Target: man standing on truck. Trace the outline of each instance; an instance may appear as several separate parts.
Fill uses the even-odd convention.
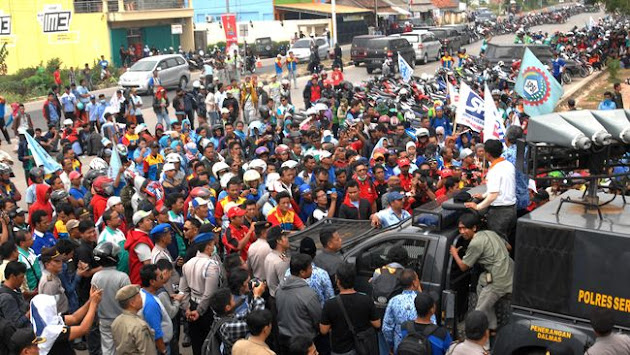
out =
[[[485,312],[488,318],[491,333],[496,332],[497,326],[497,320],[494,308],[495,303],[504,296],[512,292],[513,278],[513,262],[509,255],[506,242],[494,232],[489,230],[479,231],[480,219],[476,214],[468,213],[461,216],[459,220],[459,232],[462,237],[470,242],[462,259],[459,255],[459,248],[451,245],[450,252],[459,268],[463,271],[470,269],[478,262],[484,269],[479,278],[477,288],[478,301],[475,309]]]
[[[494,231],[506,240],[509,240],[509,236],[513,232],[516,221],[516,184],[515,167],[509,162],[502,157],[503,145],[499,140],[487,140],[484,145],[486,158],[491,164],[488,171],[486,181],[486,193],[482,195],[478,194],[473,195],[474,198],[483,198],[482,203],[468,202],[464,203],[466,207],[479,211],[489,208],[486,216],[488,229]]]

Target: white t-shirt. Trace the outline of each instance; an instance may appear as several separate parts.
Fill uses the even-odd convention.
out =
[[[152,252],[150,247],[146,244],[142,243],[138,243],[134,248],[134,250],[136,253],[140,262],[143,262],[147,260],[150,260],[152,256],[151,252]]]
[[[504,160],[497,163],[488,171],[487,178],[487,193],[493,193],[498,192],[498,196],[491,204],[491,206],[499,207],[500,206],[510,206],[516,204],[516,194],[515,189],[516,185],[515,180],[515,170],[514,165],[507,161]]]

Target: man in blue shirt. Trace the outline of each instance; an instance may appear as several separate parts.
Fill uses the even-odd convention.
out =
[[[552,73],[555,79],[562,85],[562,81],[561,76],[565,68],[566,64],[565,60],[564,59],[559,57],[559,53],[558,52],[554,52],[554,58],[552,62],[553,69],[552,67]]]
[[[608,91],[604,93],[604,100],[600,102],[600,103],[598,107],[599,110],[614,110],[617,108],[615,102],[613,101],[613,97],[611,92]]]
[[[160,300],[156,295],[157,291],[163,286],[166,280],[163,279],[161,273],[155,264],[148,264],[141,267],[140,271],[140,275],[142,286],[141,294],[143,302],[142,316],[149,325],[154,330],[154,338],[157,350],[159,354],[166,354],[169,342],[173,336],[173,327],[172,322]]]
[[[87,86],[85,78],[80,80],[80,84],[76,89],[76,93],[75,95],[77,99],[85,105],[87,105],[90,101],[91,96],[90,95]]]
[[[61,97],[61,101],[65,117],[65,118],[70,119],[74,119],[74,116],[77,100],[75,96],[71,91],[69,86],[66,86],[64,94]]]
[[[40,210],[36,210],[31,217],[32,224],[34,228],[33,237],[34,242],[31,248],[32,248],[36,255],[40,256],[42,248],[48,248],[52,247],[56,245],[56,240],[52,233],[48,231],[50,224],[50,220],[48,215],[46,211]]]
[[[373,225],[376,226],[388,227],[399,223],[404,220],[411,217],[410,213],[403,209],[404,201],[404,196],[401,192],[393,191],[387,195],[389,207],[372,215],[371,220]]]

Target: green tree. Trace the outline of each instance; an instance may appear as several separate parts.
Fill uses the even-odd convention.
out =
[[[615,12],[626,15],[630,13],[630,2],[626,0],[604,0],[602,1],[606,8],[606,11],[611,13],[615,13]]]

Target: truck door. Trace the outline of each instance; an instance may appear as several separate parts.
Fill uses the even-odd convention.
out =
[[[347,256],[348,261],[356,263],[357,272],[356,289],[361,292],[371,295],[372,291],[370,281],[374,275],[374,271],[389,263],[387,256],[389,250],[395,246],[402,246],[407,252],[409,258],[406,267],[414,269],[421,276],[428,244],[428,240],[412,236],[403,237],[397,236],[396,238],[386,239],[375,239],[369,240],[350,251]]]

